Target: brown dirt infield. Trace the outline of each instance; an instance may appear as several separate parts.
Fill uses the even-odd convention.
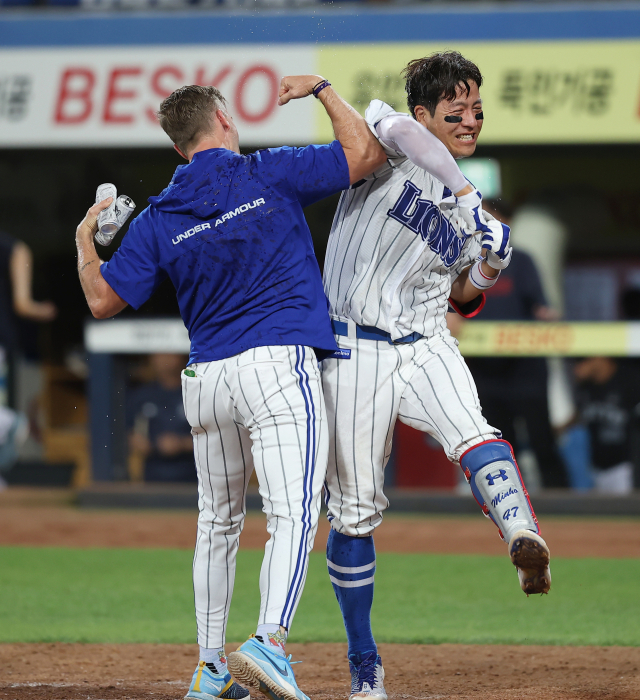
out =
[[[386,687],[392,700],[592,700],[640,700],[640,649],[628,647],[569,647],[450,645],[380,645],[387,673]],[[196,645],[0,644],[0,700],[177,700],[183,697],[197,658]],[[192,548],[196,530],[193,512],[81,511],[71,506],[67,492],[11,489],[0,494],[0,545],[96,547],[165,547]],[[489,554],[504,555],[505,549],[493,526],[482,518],[389,516],[376,534],[377,551]],[[555,557],[640,557],[640,521],[634,520],[545,518],[541,527]],[[304,663],[294,668],[301,688],[315,700],[347,699],[349,684],[345,644],[290,644],[287,650]],[[249,515],[240,545],[246,548],[263,546],[265,539],[263,515]],[[323,521],[315,546],[322,551],[328,526]]]
[[[26,488],[13,488],[0,493],[0,545],[91,547],[124,547],[141,548],[152,547],[193,549],[196,530],[196,513],[181,511],[85,510],[72,507],[70,493],[62,490],[35,490]],[[401,552],[505,555],[505,545],[500,539],[494,526],[479,513],[476,517],[388,515],[376,532],[376,549],[381,552]],[[640,519],[597,519],[546,517],[541,520],[542,533],[549,544],[553,557],[571,557],[640,558]],[[260,513],[248,513],[241,539],[242,548],[262,548],[267,540],[264,516]],[[316,552],[324,549],[329,528],[326,519],[321,518],[315,545]]]
[[[425,700],[432,697],[447,700],[637,700],[640,696],[640,648],[443,645],[380,645],[387,673],[386,688],[392,700]],[[123,645],[18,644],[0,646],[0,700],[142,700],[178,700],[183,697],[195,665],[196,647],[182,645]],[[294,667],[299,686],[314,700],[346,700],[349,686],[345,644],[292,644],[287,647],[296,659],[306,662]]]

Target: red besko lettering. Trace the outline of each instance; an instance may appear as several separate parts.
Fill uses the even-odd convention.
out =
[[[110,74],[108,82],[107,93],[103,113],[103,121],[106,123],[132,123],[135,118],[133,114],[117,114],[114,110],[115,102],[123,100],[131,100],[137,96],[137,91],[132,89],[123,89],[120,83],[121,79],[127,77],[138,77],[142,72],[142,67],[123,67],[113,69]]]
[[[234,105],[240,118],[250,123],[254,123],[264,121],[274,110],[277,104],[279,85],[279,78],[270,67],[263,65],[257,65],[249,68],[242,73],[238,80],[234,96]],[[268,82],[269,93],[264,106],[262,110],[258,112],[249,112],[245,105],[245,95],[249,81],[259,75],[264,76]]]
[[[184,75],[180,68],[174,65],[165,65],[154,71],[151,77],[151,86],[152,92],[162,100],[169,96],[173,91],[185,83]],[[152,123],[157,124],[156,110],[148,106],[145,111],[147,117]],[[169,77],[174,79],[172,87],[167,86],[165,81],[165,77]]]
[[[143,64],[113,67],[104,71],[105,90],[99,92],[95,87],[101,84],[103,69],[76,66],[65,68],[62,72],[54,109],[54,120],[56,124],[82,124],[98,117],[105,124],[135,125],[141,119],[157,125],[156,109],[160,102],[183,84],[212,85],[221,88],[228,98],[233,112],[241,120],[250,124],[261,123],[270,118],[276,107],[280,79],[272,67],[262,64],[253,64],[239,74],[230,62],[210,70],[204,64],[190,69],[178,64],[164,64],[152,70]],[[146,95],[151,95],[152,101],[139,105],[138,100]]]
[[[58,124],[78,124],[87,120],[93,111],[92,93],[96,81],[94,72],[90,68],[76,67],[67,69],[63,72],[56,103],[54,120]]]

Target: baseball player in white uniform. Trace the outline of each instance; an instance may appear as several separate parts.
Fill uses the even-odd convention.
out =
[[[330,433],[326,494],[331,530],[327,547],[328,568],[347,631],[352,682],[351,697],[386,698],[383,669],[370,625],[375,565],[373,533],[389,503],[383,492],[384,468],[389,457],[396,419],[437,438],[451,461],[460,464],[484,513],[497,525],[518,572],[523,591],[546,593],[550,588],[549,555],[510,446],[483,417],[474,382],[445,323],[449,303],[462,315],[475,315],[484,303],[483,290],[490,288],[510,261],[509,229],[481,210],[481,196],[463,176],[454,159],[472,155],[482,126],[481,75],[478,67],[456,52],[444,52],[410,62],[404,72],[411,116],[398,113],[377,99],[366,110],[366,120],[387,152],[388,163],[343,193],[333,222],[325,263],[324,282],[339,353],[321,364]]]

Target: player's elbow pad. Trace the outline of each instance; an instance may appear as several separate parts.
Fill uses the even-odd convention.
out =
[[[486,302],[486,297],[483,291],[482,293],[470,301],[463,304],[456,301],[450,297],[448,301],[450,305],[457,314],[465,318],[472,318],[479,314]]]

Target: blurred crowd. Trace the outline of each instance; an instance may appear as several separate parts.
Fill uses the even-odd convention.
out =
[[[568,359],[533,357],[467,357],[467,363],[476,383],[483,412],[490,424],[500,426],[504,438],[512,444],[529,489],[570,487],[575,490],[594,489],[599,492],[622,495],[640,487],[640,365],[635,358],[590,357]],[[502,201],[486,202],[487,210],[513,228],[514,253],[511,265],[502,272],[497,284],[487,292],[487,302],[478,319],[484,321],[557,321],[566,318],[564,292],[563,251],[566,238],[562,224],[549,209],[526,206],[515,216]],[[621,320],[640,320],[640,290],[624,288],[618,302]],[[460,334],[463,321],[455,314],[450,314],[452,334]]]
[[[160,353],[149,357],[147,381],[139,384],[130,391],[127,404],[127,421],[129,432],[130,462],[130,475],[148,482],[196,482],[191,430],[184,413],[180,374],[186,365],[187,357],[178,354]]]

